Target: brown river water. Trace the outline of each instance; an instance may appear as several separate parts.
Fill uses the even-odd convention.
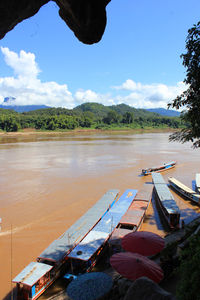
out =
[[[37,257],[53,240],[57,238],[98,200],[99,200],[108,189],[119,189],[121,194],[128,188],[140,190],[145,182],[151,182],[151,176],[140,176],[142,168],[154,166],[173,160],[177,160],[177,167],[162,173],[166,181],[169,176],[173,176],[190,187],[194,187],[195,174],[200,172],[199,158],[200,154],[200,149],[193,150],[190,143],[184,144],[168,142],[169,133],[157,133],[106,133],[53,135],[0,136],[0,216],[2,220],[2,229],[0,233],[0,299],[11,299],[10,290],[15,285],[10,282],[23,268]],[[166,233],[160,219],[153,200],[141,230],[148,230],[164,236]],[[197,206],[181,198],[172,191],[175,199],[181,210],[181,219],[187,223],[199,215],[200,210]]]

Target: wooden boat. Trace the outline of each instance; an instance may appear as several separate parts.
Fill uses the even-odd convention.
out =
[[[200,192],[200,173],[197,173],[196,176],[196,190],[199,194]]]
[[[129,208],[123,216],[120,221],[118,225],[113,232],[110,238],[109,239],[109,245],[112,252],[120,251],[121,249],[121,238],[125,236],[127,234],[134,231],[138,230],[141,226],[148,208],[151,201],[152,195],[153,185],[148,184],[144,184],[143,188],[136,194],[136,196],[133,201]]]
[[[142,169],[142,173],[140,174],[145,175],[149,175],[153,172],[160,172],[171,169],[171,168],[175,167],[176,163],[176,161],[171,161],[173,162],[165,163],[162,165],[155,167],[148,168],[144,169]]]
[[[117,201],[104,217],[96,224],[93,228],[85,237],[71,252],[68,256],[68,259],[72,261],[70,261],[70,265],[72,266],[71,271],[73,274],[80,273],[80,270],[87,272],[92,270],[96,264],[109,238],[116,227],[119,223],[121,218],[125,213],[133,201],[137,192],[137,190],[128,189]],[[67,276],[71,276],[68,273]]]
[[[153,171],[152,175],[152,179],[154,184],[154,188],[156,196],[156,198],[159,209],[168,225],[171,229],[177,228],[179,227],[180,217],[180,211],[170,191],[161,174],[159,173],[154,173]]]
[[[68,255],[73,249],[92,229],[108,212],[114,205],[117,199],[119,191],[117,190],[110,190],[104,194],[102,198],[91,208],[75,223],[60,237],[47,247],[38,257],[36,262],[32,262],[24,269],[12,280],[17,286],[17,299],[30,300],[34,300],[38,298],[59,276],[64,275],[69,267]]]
[[[168,180],[170,185],[178,192],[186,198],[193,201],[194,202],[198,204],[200,204],[200,195],[195,192],[191,189],[176,179],[172,177],[169,177]]]

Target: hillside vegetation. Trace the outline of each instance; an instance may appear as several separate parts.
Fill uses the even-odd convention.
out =
[[[185,126],[180,117],[167,117],[159,115],[159,114],[142,109],[136,109],[124,104],[110,106],[106,106],[96,103],[85,103],[72,109],[58,108],[46,108],[20,113],[13,110],[3,109],[0,108],[0,129],[4,131],[17,131],[26,128],[34,128],[38,130],[71,130],[77,128],[112,129],[121,129],[128,128],[132,129],[143,128],[182,128]]]

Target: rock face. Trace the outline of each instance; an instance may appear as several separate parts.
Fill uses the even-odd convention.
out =
[[[175,297],[171,294],[164,290],[151,280],[145,277],[140,277],[142,278],[137,279],[130,287],[127,292],[125,298],[124,296],[124,300],[171,300],[175,300]]]
[[[106,24],[106,11],[105,9],[110,0],[54,0],[60,8],[59,13],[60,16],[74,33],[77,38],[82,42],[86,44],[91,44],[96,43],[100,41],[104,32]],[[17,24],[24,20],[32,16],[37,13],[40,8],[45,4],[49,2],[49,0],[0,0],[0,40],[4,37],[6,33],[13,29]]]

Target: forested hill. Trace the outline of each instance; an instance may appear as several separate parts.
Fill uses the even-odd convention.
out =
[[[16,131],[25,128],[33,128],[41,130],[63,130],[79,128],[113,129],[128,128],[150,128],[165,127],[178,128],[184,126],[180,117],[170,117],[162,116],[156,113],[148,111],[144,109],[136,109],[124,104],[109,106],[105,106],[98,103],[85,103],[73,109],[57,108],[47,108],[35,110],[27,112],[19,113],[12,110],[4,109],[0,109],[0,130],[9,131]]]
[[[114,111],[118,113],[119,115],[123,115],[128,112],[138,117],[158,116],[158,114],[153,112],[148,112],[147,110],[143,109],[137,109],[133,107],[131,107],[125,104],[114,105],[110,106],[105,106],[101,104],[97,103],[85,103],[73,109],[73,111],[80,112],[91,112],[97,116],[104,117],[106,116],[109,111]]]

